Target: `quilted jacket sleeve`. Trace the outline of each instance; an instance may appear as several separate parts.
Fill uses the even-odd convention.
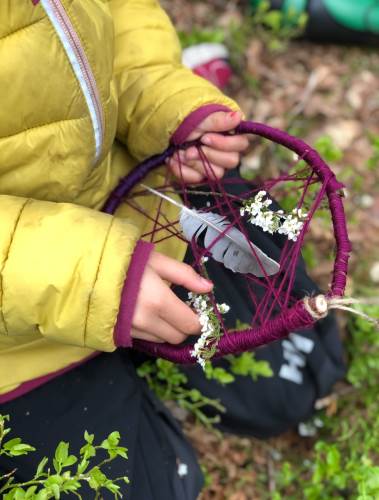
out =
[[[207,81],[197,76],[181,65],[181,51],[177,36],[168,17],[161,8],[157,0],[110,0],[110,8],[113,16],[115,28],[115,63],[114,68],[118,90],[119,102],[118,138],[126,145],[133,156],[139,159],[158,153],[165,149],[173,133],[185,118],[196,109],[207,104],[221,104],[237,111],[238,106]]]
[[[15,336],[38,334],[55,341],[105,351],[115,350],[113,333],[118,313],[121,293],[127,269],[137,238],[137,229],[125,219],[120,219],[86,208],[70,204],[48,202],[5,195],[0,195],[0,305],[0,335]]]

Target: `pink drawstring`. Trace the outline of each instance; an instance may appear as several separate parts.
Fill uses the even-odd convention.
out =
[[[33,4],[33,5],[37,5],[38,4],[40,0],[31,0]]]

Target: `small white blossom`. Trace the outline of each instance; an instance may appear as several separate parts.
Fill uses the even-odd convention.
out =
[[[201,324],[201,333],[193,347],[191,354],[192,356],[197,358],[197,361],[204,370],[206,361],[212,357],[216,345],[222,334],[220,324],[216,315],[213,309],[213,306],[209,299],[206,295],[197,295],[189,291],[188,296],[189,300],[188,304],[193,307],[198,315],[200,326]],[[217,304],[217,310],[222,314],[226,314],[230,308],[226,303],[222,304]]]
[[[219,310],[220,314],[225,314],[230,311],[230,306],[228,304],[224,303],[220,304],[217,304],[218,312]]]

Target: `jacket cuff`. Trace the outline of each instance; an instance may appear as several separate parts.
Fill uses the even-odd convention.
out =
[[[226,112],[230,112],[232,110],[226,106],[218,104],[208,104],[210,105],[205,105],[197,109],[188,115],[183,121],[174,133],[171,138],[171,143],[175,145],[179,145],[183,143],[194,129],[206,118],[213,113],[222,111]]]
[[[133,316],[140,288],[141,279],[146,265],[151,253],[154,248],[153,244],[142,240],[138,240],[131,259],[126,278],[121,295],[120,307],[114,331],[114,342],[117,347],[132,347],[131,329]]]

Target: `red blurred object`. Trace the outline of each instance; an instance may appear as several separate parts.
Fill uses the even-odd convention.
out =
[[[183,64],[194,71],[194,73],[206,79],[222,90],[228,83],[232,75],[232,71],[228,61],[228,50],[224,45],[217,43],[204,43],[196,45],[183,49]]]

